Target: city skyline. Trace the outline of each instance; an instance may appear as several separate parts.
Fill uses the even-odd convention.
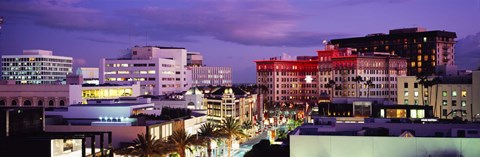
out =
[[[373,33],[387,33],[390,29],[410,27],[424,27],[428,30],[445,30],[457,33],[456,61],[460,68],[476,69],[480,60],[480,21],[478,21],[480,13],[480,2],[476,0],[459,2],[453,1],[401,1],[397,0],[383,1],[366,0],[356,1],[336,1],[330,0],[293,2],[276,0],[266,1],[174,1],[142,1],[142,3],[135,1],[94,1],[73,0],[69,1],[6,1],[0,2],[0,16],[4,17],[4,24],[0,32],[0,53],[14,55],[28,49],[42,49],[51,50],[58,55],[74,57],[74,67],[98,67],[101,58],[114,58],[122,56],[127,50],[135,45],[150,45],[184,47],[188,50],[203,53],[206,66],[232,66],[233,83],[255,82],[255,64],[253,60],[267,59],[273,56],[281,56],[283,52],[293,56],[306,55],[316,55],[316,50],[323,49],[322,40],[362,36]]]

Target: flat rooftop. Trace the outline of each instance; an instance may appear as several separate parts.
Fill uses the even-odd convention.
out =
[[[146,105],[151,103],[118,103],[110,104],[104,103],[106,104],[100,103],[98,104],[74,104],[69,106],[80,107],[90,107],[95,106],[112,107],[127,107],[131,106]]]

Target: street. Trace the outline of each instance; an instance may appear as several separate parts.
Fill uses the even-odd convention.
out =
[[[267,139],[267,131],[263,131],[262,133],[248,140],[241,144],[239,149],[234,150],[232,154],[233,157],[242,157],[246,154],[245,153],[249,151],[252,147],[263,139]]]

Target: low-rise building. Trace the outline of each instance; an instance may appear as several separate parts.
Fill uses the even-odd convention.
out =
[[[256,109],[255,105],[257,104],[256,101],[257,95],[248,93],[236,87],[217,87],[207,94],[205,96],[206,106],[208,117],[210,121],[219,123],[224,119],[228,117],[232,117],[239,120],[241,122],[249,120],[254,122],[260,117],[256,117],[258,111]]]

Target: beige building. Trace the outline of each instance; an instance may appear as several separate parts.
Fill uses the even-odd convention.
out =
[[[64,85],[32,84],[13,84],[13,81],[4,81],[0,86],[0,106],[34,106],[55,107],[59,107],[68,106],[71,104],[76,104],[81,103],[82,99],[81,94],[81,85]]]
[[[397,87],[398,86],[397,104],[414,105],[430,105],[434,108],[434,117],[451,119],[457,116],[470,121],[475,121],[480,118],[480,99],[475,97],[475,96],[480,94],[480,71],[474,71],[472,75],[465,76],[445,77],[439,77],[437,84],[434,84],[430,87],[426,88],[421,84],[417,83],[420,81],[414,76],[410,76],[398,77]],[[431,81],[433,78],[429,78]]]
[[[206,94],[205,98],[208,118],[210,121],[217,122],[221,122],[224,118],[229,117],[233,117],[241,122],[248,120],[254,121],[254,113],[256,116],[256,108],[254,107],[256,103],[256,96],[248,93],[244,91],[239,88],[233,87],[219,87],[214,89],[210,94]]]

